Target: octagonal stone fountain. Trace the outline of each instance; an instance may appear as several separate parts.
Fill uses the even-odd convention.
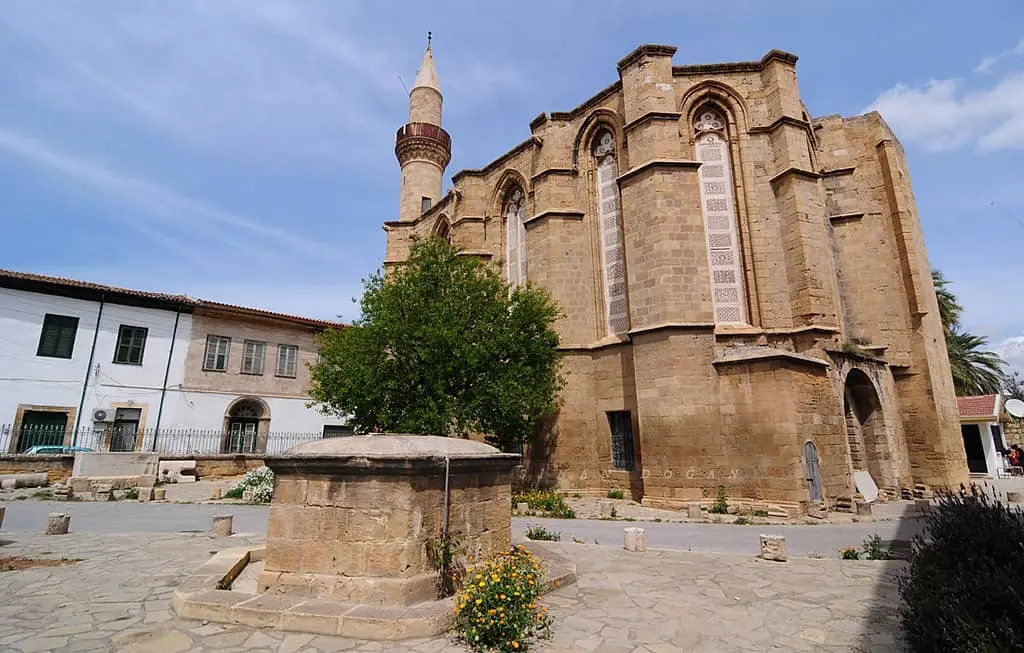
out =
[[[466,553],[482,560],[511,547],[511,479],[520,456],[503,453],[484,443],[459,438],[377,434],[325,439],[300,445],[281,455],[265,457],[276,477],[265,548],[241,548],[220,552],[177,589],[171,606],[183,617],[368,639],[397,639],[435,635],[447,630],[452,599],[437,599],[437,573],[427,554],[427,545],[447,532],[456,537]],[[575,580],[575,567],[553,551],[534,551],[546,559],[549,577],[563,583]],[[232,586],[237,577],[260,566],[251,592]]]

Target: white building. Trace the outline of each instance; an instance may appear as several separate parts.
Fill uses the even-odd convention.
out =
[[[1007,463],[1005,456],[1007,449],[1004,439],[1000,419],[1003,401],[1000,394],[957,397],[963,442],[969,469],[971,476],[993,478],[1001,476]]]
[[[0,451],[18,452],[40,443],[101,449],[222,452],[281,450],[305,440],[342,431],[343,421],[325,416],[308,407],[308,364],[316,359],[315,336],[324,330],[339,324],[198,300],[183,296],[142,292],[59,278],[0,270]]]

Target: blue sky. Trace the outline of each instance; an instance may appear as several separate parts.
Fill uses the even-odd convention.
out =
[[[946,272],[966,307],[965,322],[1024,370],[1024,183],[1024,5],[1019,0],[960,2],[701,1],[650,2],[554,0],[512,3],[291,0],[108,0],[104,2],[8,0],[0,14],[0,85],[0,266],[324,317],[354,318],[361,279],[379,266],[385,246],[381,222],[397,215],[399,172],[393,154],[394,131],[407,119],[407,97],[398,76],[410,84],[421,58],[426,30],[431,30],[445,104],[444,125],[454,138],[450,173],[485,164],[528,136],[528,121],[541,112],[569,110],[617,79],[615,62],[642,42],[678,45],[676,64],[758,59],[772,47],[797,53],[801,92],[813,115],[881,110],[906,147],[932,264]]]

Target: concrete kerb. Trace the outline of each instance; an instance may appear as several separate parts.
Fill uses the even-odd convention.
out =
[[[200,567],[176,589],[171,598],[171,610],[183,618],[244,625],[254,627],[381,641],[431,637],[445,633],[451,628],[453,597],[406,607],[379,607],[280,594],[250,594],[227,589],[249,563],[263,560],[265,547],[240,547],[220,551]],[[568,558],[549,547],[530,542],[529,547],[544,564],[550,589],[576,582],[576,567]]]

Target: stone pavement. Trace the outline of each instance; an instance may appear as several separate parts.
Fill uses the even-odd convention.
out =
[[[578,585],[564,587],[544,599],[557,621],[554,639],[537,648],[540,652],[661,653],[684,651],[888,651],[894,648],[896,590],[890,575],[898,565],[880,562],[797,559],[787,563],[770,563],[739,555],[716,555],[654,550],[635,555],[614,547],[564,543],[557,545],[578,563]],[[177,619],[167,608],[172,590],[191,570],[220,548],[258,542],[260,538],[236,537],[218,540],[199,534],[136,535],[76,534],[49,537],[33,534],[0,532],[0,556],[84,558],[76,565],[0,573],[0,650],[26,653],[48,651],[118,651],[174,653],[186,651],[266,651],[324,653],[335,651],[405,651],[415,653],[453,653],[465,649],[446,638],[400,642],[360,642],[338,638],[263,630]]]

